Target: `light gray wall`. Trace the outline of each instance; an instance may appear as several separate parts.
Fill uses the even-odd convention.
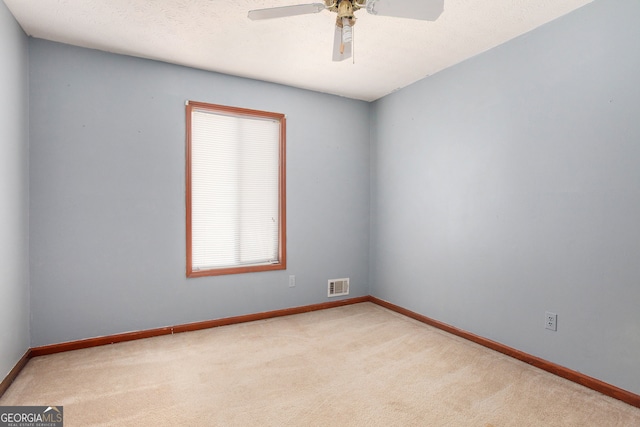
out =
[[[31,84],[31,270],[32,346],[324,302],[328,278],[351,277],[351,297],[368,295],[369,199],[369,104],[328,95],[151,61],[30,39]],[[185,100],[192,100],[286,113],[287,117],[287,169],[288,269],[284,271],[191,279],[185,279]],[[288,275],[296,275],[297,287],[288,288]],[[346,129],[340,127],[342,116],[350,119]]]
[[[599,0],[565,17],[376,102],[372,114],[372,228],[371,267],[372,295],[640,394],[640,140],[640,3],[636,0]],[[558,332],[544,330],[545,310],[558,313]]]
[[[29,348],[29,331],[28,212],[29,191],[28,158],[28,45],[27,38],[4,4],[0,1],[0,216],[0,382],[5,377]]]

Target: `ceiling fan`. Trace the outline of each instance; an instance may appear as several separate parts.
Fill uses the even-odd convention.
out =
[[[363,8],[370,14],[375,15],[431,21],[435,21],[444,10],[444,0],[324,0],[324,3],[313,3],[253,10],[249,11],[248,16],[250,20],[260,20],[318,13],[324,10],[328,10],[337,14],[334,36],[333,61],[341,61],[352,57],[353,27],[356,22],[355,12]]]

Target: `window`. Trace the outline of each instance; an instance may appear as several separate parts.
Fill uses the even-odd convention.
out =
[[[187,140],[186,145],[186,193],[187,277],[195,277],[286,269],[285,154],[286,124],[283,114],[214,105],[189,101],[186,107]]]

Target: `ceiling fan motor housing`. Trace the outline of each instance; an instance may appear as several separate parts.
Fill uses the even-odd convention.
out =
[[[366,0],[364,0],[360,3],[356,0],[338,0],[338,3],[331,0],[326,0],[326,3],[329,9],[330,10],[337,13],[336,25],[339,27],[343,27],[343,19],[349,19],[349,25],[351,26],[355,25],[356,19],[353,12],[365,6]]]

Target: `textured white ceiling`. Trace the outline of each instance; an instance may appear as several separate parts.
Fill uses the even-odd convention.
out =
[[[302,0],[3,0],[28,35],[79,46],[152,59],[370,101],[374,100],[522,34],[588,3],[593,0],[445,0],[445,11],[437,21],[429,22],[369,15],[364,9],[356,12],[357,24],[354,28],[354,63],[350,60],[337,63],[331,61],[335,14],[325,11],[316,14],[253,22],[247,18],[247,11],[254,9],[308,3]]]

